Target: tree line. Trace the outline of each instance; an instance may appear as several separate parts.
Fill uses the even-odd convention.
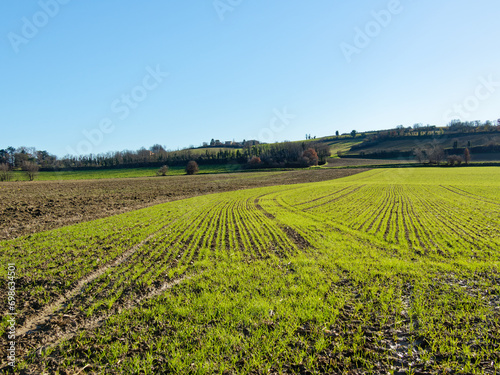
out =
[[[262,168],[277,167],[303,167],[325,163],[330,154],[328,145],[311,141],[309,142],[287,142],[272,144],[249,144],[240,149],[207,149],[203,150],[195,149],[190,149],[175,151],[167,151],[163,146],[156,144],[148,149],[142,148],[135,151],[125,150],[125,151],[75,156],[69,155],[60,158],[45,151],[39,151],[32,147],[10,147],[0,150],[0,164],[5,171],[22,170],[28,171],[34,168],[44,171],[70,170],[104,168],[111,169],[115,168],[177,166],[185,166],[188,162],[193,161],[200,165],[235,164],[242,164],[250,168],[258,166]]]

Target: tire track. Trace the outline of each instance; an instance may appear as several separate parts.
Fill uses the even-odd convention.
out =
[[[45,324],[58,310],[60,310],[67,301],[75,296],[84,289],[84,287],[102,275],[110,269],[119,266],[123,263],[130,257],[140,248],[146,244],[159,233],[169,227],[188,214],[186,213],[159,229],[131,248],[123,253],[105,266],[99,268],[85,277],[79,280],[76,286],[67,292],[56,301],[44,307],[40,312],[29,318],[25,321],[24,325],[17,330],[17,335],[22,336],[31,331],[36,330],[38,326]]]
[[[306,211],[319,207],[335,202],[339,200],[356,192],[365,186],[366,186],[366,184],[364,185],[359,186],[351,191],[336,198],[315,206],[309,207],[302,210],[305,211]]]
[[[63,342],[71,339],[79,334],[82,330],[87,331],[93,330],[98,328],[105,324],[105,322],[113,316],[118,315],[125,311],[138,306],[143,302],[158,296],[168,290],[183,282],[191,279],[198,275],[184,275],[176,279],[165,282],[159,287],[152,290],[145,295],[135,300],[131,301],[127,304],[121,306],[109,313],[92,320],[87,320],[72,327],[69,331],[65,331],[61,335],[54,334],[54,330],[51,330],[52,333],[50,337],[42,336],[36,337],[38,343],[35,347],[31,349],[29,353],[24,354],[25,359],[35,354],[40,356],[47,350],[55,347]],[[0,367],[0,372],[8,367],[6,366]],[[62,327],[55,322],[53,324],[60,328]]]
[[[500,206],[500,203],[490,201],[488,199],[478,195],[471,193],[450,185],[451,186],[447,187],[443,185],[439,185],[440,187],[445,189],[449,191],[464,197],[481,201],[486,203],[495,205]],[[461,191],[459,192],[458,192],[452,189],[455,189]],[[478,197],[480,198],[475,198]]]
[[[295,207],[308,204],[334,195],[342,192],[354,186],[355,185],[351,185],[344,188],[334,192],[309,201],[292,205],[291,206]]]
[[[294,229],[288,226],[280,225],[282,224],[277,224],[280,229],[284,232],[289,239],[293,241],[299,250],[304,250],[308,248],[312,248],[313,246],[300,234]],[[269,194],[266,194],[255,198],[254,202],[254,206],[260,211],[267,217],[271,219],[276,220],[276,218],[262,207],[259,202],[262,197]]]

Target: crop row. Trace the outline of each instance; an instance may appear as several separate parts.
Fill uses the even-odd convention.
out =
[[[297,246],[278,225],[254,205],[255,196],[246,194],[242,196],[226,196],[202,197],[190,200],[194,204],[176,209],[175,204],[154,207],[149,215],[138,214],[129,218],[129,225],[140,221],[145,225],[128,226],[124,223],[123,238],[136,238],[127,242],[116,241],[113,245],[111,238],[103,242],[103,246],[94,250],[102,260],[106,248],[111,247],[107,260],[102,264],[89,262],[82,249],[80,260],[86,259],[89,265],[86,269],[75,270],[72,276],[90,279],[80,289],[76,289],[63,300],[62,306],[55,306],[58,312],[67,318],[62,321],[50,319],[43,321],[52,332],[61,332],[74,322],[84,327],[86,321],[93,321],[117,312],[159,289],[166,283],[202,269],[207,265],[230,259],[252,261],[257,259],[286,257],[297,253]],[[26,309],[21,309],[22,319],[21,323],[37,314],[74,286],[76,281],[67,283],[64,288],[52,289],[54,277],[59,280],[60,275],[54,276],[53,269],[40,267],[33,279],[40,288],[31,290],[28,283],[22,283],[18,291]],[[96,236],[77,226],[73,228],[77,234],[76,238],[66,237],[70,244],[75,244],[85,236]],[[60,268],[64,268],[64,249],[69,247],[66,242],[60,250]],[[27,347],[37,340],[43,341],[43,335],[38,334],[31,337],[31,344],[22,342]],[[33,296],[38,297],[37,292],[50,297],[33,302]],[[102,223],[97,222],[95,230],[107,229]],[[110,237],[116,239],[116,228],[112,229]],[[52,245],[57,249],[59,242],[52,241]],[[8,244],[16,248],[15,240]],[[67,251],[71,258],[74,251]],[[91,271],[95,276],[87,277]],[[38,260],[33,252],[32,259]]]
[[[80,295],[78,307],[89,315],[93,314],[97,309],[105,307],[109,310],[115,302],[124,303],[128,300],[138,299],[146,290],[159,286],[162,282],[184,275],[198,262],[216,262],[227,259],[260,259],[268,257],[282,257],[296,252],[296,246],[275,223],[257,210],[250,199],[224,199],[196,208],[166,228],[159,231],[119,266],[107,272],[86,287],[85,292]]]
[[[345,187],[333,186],[330,193],[327,189],[316,189],[314,196],[306,187],[277,195],[277,200],[290,209],[300,209],[306,214],[311,214],[328,222],[333,222],[357,231],[367,233],[389,243],[396,244],[419,254],[431,252],[451,256],[457,252],[476,257],[489,256],[495,247],[500,246],[500,207],[493,202],[489,203],[485,202],[481,203],[481,210],[478,210],[477,201],[473,201],[468,197],[457,198],[443,187],[437,187],[402,185],[389,185],[371,184]],[[304,197],[314,197],[305,201]]]

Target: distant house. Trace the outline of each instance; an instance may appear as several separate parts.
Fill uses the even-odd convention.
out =
[[[259,144],[259,141],[253,140],[249,141],[237,142],[233,140],[234,141],[226,141],[222,142],[219,140],[212,139],[209,144],[205,142],[203,142],[203,147],[208,147],[208,145],[211,147],[225,147],[240,148],[246,145],[255,145]]]
[[[244,146],[249,147],[247,146],[252,146],[260,144],[261,143],[257,140],[247,140],[244,142]]]

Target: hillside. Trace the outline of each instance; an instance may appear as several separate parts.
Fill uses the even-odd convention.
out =
[[[410,156],[415,149],[426,149],[430,147],[440,147],[449,151],[454,149],[463,151],[467,147],[471,149],[489,148],[500,145],[500,134],[490,133],[480,133],[476,134],[472,133],[444,134],[433,136],[407,136],[390,138],[378,141],[378,140],[367,139],[351,148],[346,154],[346,156],[362,156],[366,157],[371,155],[375,157],[385,153],[392,156],[398,156],[395,154],[400,154],[400,156]],[[487,152],[487,150],[482,151]]]
[[[387,160],[383,164],[393,164],[394,160],[414,161],[417,153],[419,162],[440,163],[452,155],[461,160],[467,147],[474,162],[500,161],[500,125],[492,125],[491,121],[483,124],[455,122],[446,127],[427,126],[401,127],[393,129],[348,134],[296,141],[267,144],[255,140],[239,142],[228,141],[223,143],[219,141],[210,142],[211,147],[205,142],[203,146],[171,151],[158,144],[148,149],[144,148],[134,151],[129,150],[76,156],[67,155],[63,158],[59,158],[44,151],[23,147],[0,150],[0,166],[9,177],[2,180],[11,179],[11,171],[21,171],[27,164],[42,171],[102,170],[140,168],[158,168],[164,166],[184,168],[189,161],[196,161],[199,165],[210,166],[222,166],[233,165],[240,169],[285,168],[301,168],[333,162],[332,159],[365,159],[346,163],[335,163],[336,166],[371,165],[367,160]],[[433,153],[439,155],[440,161],[431,161]],[[308,149],[314,149],[313,156]]]

